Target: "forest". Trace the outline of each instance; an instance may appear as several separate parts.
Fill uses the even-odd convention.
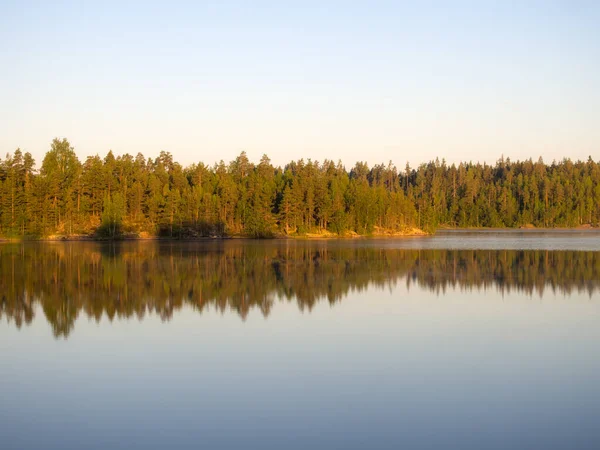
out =
[[[80,161],[68,140],[56,138],[38,168],[31,155],[18,149],[0,160],[0,235],[7,237],[91,236],[109,238],[146,235],[179,238],[218,236],[272,237],[286,235],[329,234],[333,235],[399,233],[416,228],[432,231],[439,227],[562,227],[597,226],[600,221],[600,165],[591,158],[584,162],[566,159],[548,164],[541,160],[512,161],[502,157],[494,165],[466,162],[456,165],[437,160],[400,170],[391,163],[371,166],[359,161],[349,170],[339,162],[303,160],[293,161],[282,167],[274,167],[265,154],[257,164],[250,162],[245,152],[229,163],[222,161],[211,166],[200,162],[185,167],[174,161],[171,154],[163,151],[154,160],[140,154],[115,156],[111,151],[103,158],[97,155]]]

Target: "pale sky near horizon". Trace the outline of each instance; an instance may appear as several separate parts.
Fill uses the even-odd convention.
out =
[[[191,2],[29,2],[0,0],[0,156],[19,148],[32,153],[39,166],[54,137],[67,137],[81,159],[96,153],[103,157],[109,151],[155,157],[163,149],[183,164],[233,160],[243,149],[254,162],[265,152],[277,166],[302,158],[341,160],[348,168],[358,160],[374,164],[391,160],[401,169],[408,160],[413,165],[439,157],[451,162],[466,160],[494,163],[501,155],[515,159],[543,157],[546,162],[563,158],[600,160],[600,1],[437,2],[325,1],[283,2],[245,1]]]

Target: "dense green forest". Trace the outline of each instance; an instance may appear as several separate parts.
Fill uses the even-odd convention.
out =
[[[310,311],[321,300],[332,305],[342,302],[349,293],[372,288],[387,289],[402,283],[409,290],[415,286],[437,293],[449,290],[497,290],[503,294],[515,291],[534,296],[541,295],[547,290],[568,295],[578,293],[588,299],[600,290],[600,252],[493,250],[446,250],[383,249],[379,247],[332,247],[323,242],[312,242],[310,246],[287,240],[284,245],[251,244],[237,241],[212,241],[208,243],[136,242],[104,243],[10,244],[0,246],[0,317],[19,326],[33,322],[37,308],[52,326],[55,336],[68,336],[81,316],[95,319],[142,318],[147,314],[155,314],[168,321],[174,312],[187,305],[201,313],[207,310],[236,313],[245,318],[253,309],[268,317],[278,301],[295,302],[301,311]],[[485,302],[486,296],[482,295],[477,300]]]
[[[600,165],[591,158],[586,162],[565,160],[548,165],[541,160],[512,161],[502,158],[493,165],[474,163],[448,164],[438,160],[399,171],[391,162],[370,167],[360,161],[348,171],[341,163],[298,160],[282,168],[273,166],[265,154],[258,164],[251,163],[244,152],[228,164],[222,161],[212,167],[199,162],[183,168],[165,151],[154,159],[125,154],[116,158],[111,151],[103,158],[94,155],[81,162],[67,139],[54,139],[38,170],[31,155],[18,149],[0,162],[0,234],[4,236],[38,236],[83,234],[114,237],[127,233],[146,233],[177,237],[237,235],[264,237],[281,234],[332,233],[341,235],[352,233],[400,232],[414,227],[432,230],[440,226],[461,227],[515,227],[529,225],[540,227],[573,227],[600,222]]]

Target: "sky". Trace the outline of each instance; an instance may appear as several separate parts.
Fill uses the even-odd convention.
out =
[[[600,1],[443,1],[439,2],[321,1],[111,2],[33,2],[0,0],[0,156],[19,148],[32,153],[39,165],[53,138],[66,136],[82,161],[87,155],[113,153],[156,157],[162,149],[182,163],[229,161],[245,150],[253,162],[266,153],[277,166],[297,159],[340,160],[349,168],[357,161],[416,165],[437,158],[451,162],[468,161],[493,163],[503,155],[512,159],[600,159]]]

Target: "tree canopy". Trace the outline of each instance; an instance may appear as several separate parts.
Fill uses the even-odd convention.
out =
[[[383,230],[398,231],[412,227],[431,229],[441,226],[460,227],[517,227],[531,224],[537,227],[574,227],[586,224],[597,225],[600,221],[600,165],[591,158],[584,162],[566,159],[546,165],[542,160],[512,161],[502,158],[493,165],[467,162],[456,165],[437,160],[399,171],[391,162],[371,167],[360,161],[348,171],[340,162],[303,160],[293,161],[283,167],[275,167],[265,154],[257,164],[251,162],[244,152],[228,164],[222,161],[212,166],[200,163],[185,167],[174,161],[171,153],[163,152],[155,159],[125,154],[116,157],[111,151],[102,159],[98,156],[89,157],[82,163],[67,139],[54,139],[38,171],[31,155],[18,149],[0,160],[0,234],[7,236],[45,236],[55,234],[99,234],[111,237],[124,233],[146,233],[177,237],[240,235],[266,237],[278,234],[333,233],[342,235],[350,232],[368,234]]]

